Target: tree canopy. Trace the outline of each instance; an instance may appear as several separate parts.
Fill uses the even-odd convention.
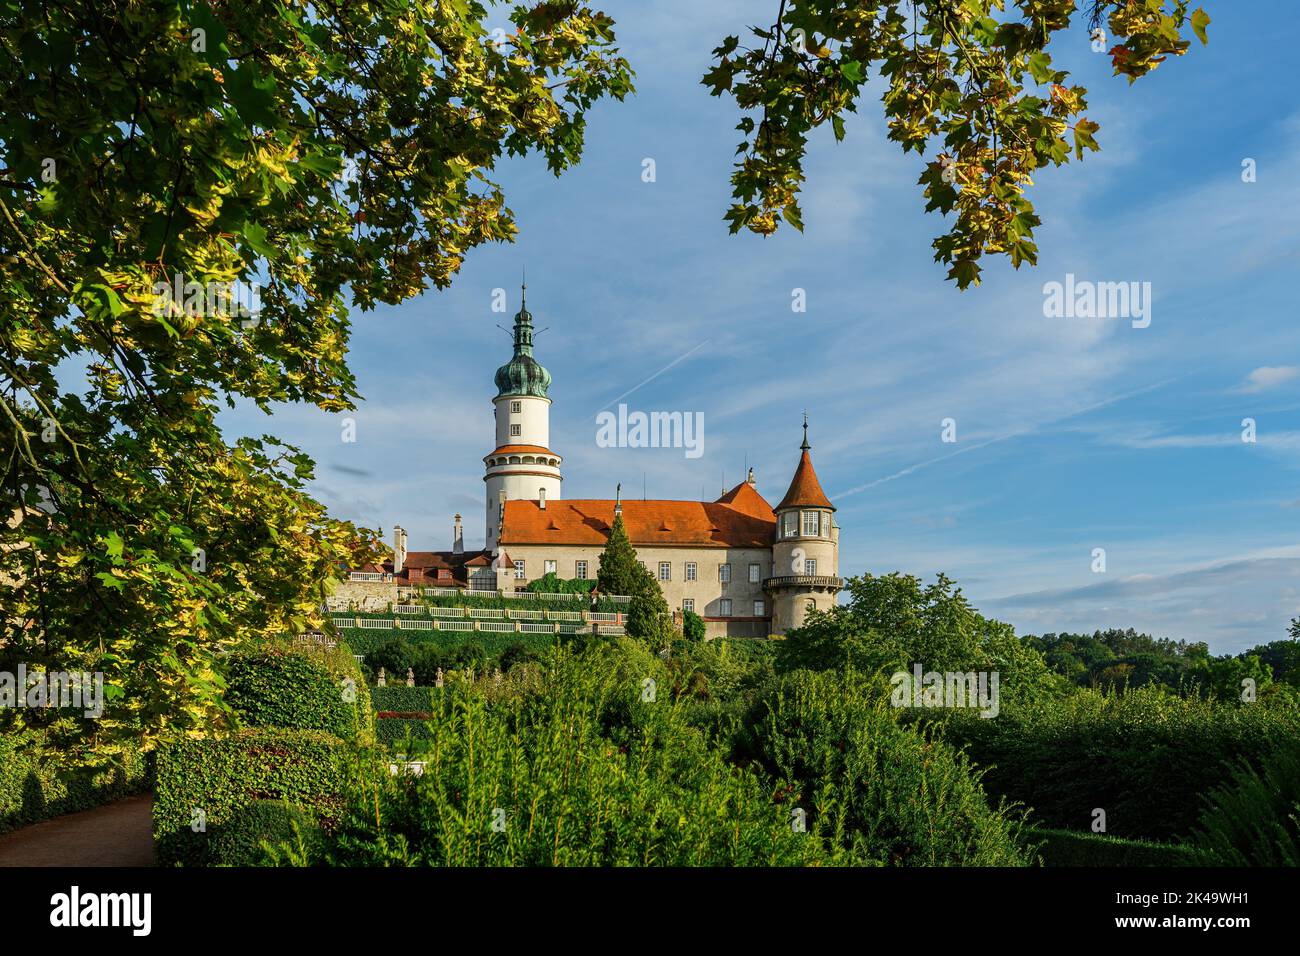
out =
[[[307,402],[332,413],[352,408],[359,395],[346,363],[349,299],[364,310],[449,284],[469,248],[512,238],[515,223],[491,172],[500,157],[537,152],[557,175],[580,159],[587,110],[597,99],[627,95],[632,74],[615,46],[611,19],[574,0],[518,6],[492,31],[480,2],[259,0],[231,5],[198,0],[53,0],[0,6],[0,425],[6,524],[0,527],[0,589],[5,644],[29,662],[103,669],[115,707],[94,731],[104,737],[132,722],[131,745],[214,718],[221,705],[213,655],[232,642],[260,632],[300,630],[317,619],[323,587],[371,544],[369,535],[332,519],[303,490],[313,464],[270,437],[227,444],[215,423],[221,405]]]
[[[1209,15],[1186,0],[780,0],[771,26],[752,27],[749,46],[733,34],[714,50],[716,62],[702,80],[714,95],[728,94],[745,114],[736,128],[743,134],[732,179],[734,203],[725,215],[733,233],[745,228],[762,235],[774,233],[782,221],[802,230],[798,197],[804,183],[804,163],[809,134],[828,123],[837,141],[846,138],[845,114],[855,112],[877,74],[884,84],[882,99],[891,139],[926,158],[920,179],[927,210],[956,215],[948,232],[934,240],[935,258],[949,267],[948,275],[961,289],[978,282],[984,254],[1007,256],[1014,266],[1037,261],[1033,229],[1041,222],[1026,194],[1037,170],[1097,150],[1099,123],[1087,115],[1086,89],[1054,66],[1049,48],[1070,26],[1080,7],[1090,33],[1073,39],[1109,56],[1116,74],[1134,81],[1190,47],[1190,34],[1206,44]]]

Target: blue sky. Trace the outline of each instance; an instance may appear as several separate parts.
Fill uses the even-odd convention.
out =
[[[738,114],[698,83],[718,40],[769,12],[763,4],[607,1],[624,50],[638,73],[638,96],[592,112],[582,166],[556,180],[536,157],[504,163],[498,174],[521,230],[517,243],[472,251],[452,288],[367,314],[355,312],[350,361],[365,399],[356,413],[357,443],[341,444],[339,418],[308,407],[280,408],[270,417],[244,407],[222,419],[229,434],[270,432],[306,448],[319,462],[314,491],[338,516],[385,528],[402,523],[415,549],[449,548],[453,512],[464,513],[471,545],[482,542],[482,456],[492,448],[492,372],[509,357],[508,316],[491,312],[492,289],[507,288],[512,315],[524,265],[539,357],[553,373],[552,447],[564,457],[565,497],[612,497],[617,481],[631,497],[712,498],[754,466],[762,493],[773,503],[783,494],[798,456],[801,415],[807,409],[815,464],[842,527],[841,573],[949,573],[979,609],[1030,633],[1128,626],[1230,652],[1281,637],[1300,603],[1300,355],[1294,347],[1300,258],[1300,116],[1286,71],[1300,10],[1292,0],[1245,4],[1207,0],[1211,41],[1129,87],[1090,46],[1080,21],[1053,53],[1086,87],[1103,152],[1041,176],[1031,194],[1040,216],[1038,269],[988,262],[982,286],[959,293],[932,259],[930,240],[946,227],[915,186],[923,160],[886,141],[876,79],[841,144],[821,135],[811,144],[802,234],[728,236],[724,222]],[[595,414],[665,367],[624,399],[632,409],[703,412],[704,456],[687,460],[681,450],[597,448]],[[1152,283],[1152,324],[1139,330],[1126,320],[1043,317],[1044,282],[1079,279]],[[807,313],[791,312],[792,289],[806,289]],[[942,419],[956,420],[957,443],[941,443]],[[1257,182],[1241,182],[1242,159],[1256,160]],[[1257,442],[1240,440],[1245,417],[1256,419]],[[656,182],[641,181],[644,158],[656,160]],[[1106,572],[1093,572],[1093,549],[1106,549]]]

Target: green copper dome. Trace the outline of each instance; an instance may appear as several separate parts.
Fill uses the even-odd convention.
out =
[[[550,373],[532,356],[533,335],[532,318],[521,295],[521,308],[515,317],[514,328],[514,355],[509,362],[498,369],[495,375],[495,383],[498,389],[498,397],[510,395],[520,395],[546,398],[551,379]]]

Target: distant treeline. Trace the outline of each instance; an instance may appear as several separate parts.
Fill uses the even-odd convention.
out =
[[[1291,638],[1262,644],[1235,655],[1212,656],[1206,643],[1157,638],[1131,629],[1097,630],[1090,635],[1066,633],[1022,636],[1023,643],[1040,652],[1052,670],[1079,685],[1108,689],[1134,688],[1158,683],[1181,693],[1201,692],[1224,699],[1241,697],[1247,679],[1253,680],[1256,693],[1283,691],[1283,687],[1300,690],[1300,641]]]

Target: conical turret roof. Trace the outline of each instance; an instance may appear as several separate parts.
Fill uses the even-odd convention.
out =
[[[810,446],[807,439],[807,423],[805,419],[804,428],[804,438],[801,448],[801,457],[788,490],[775,510],[799,507],[814,507],[835,510],[821,486],[812,463],[810,455]]]

